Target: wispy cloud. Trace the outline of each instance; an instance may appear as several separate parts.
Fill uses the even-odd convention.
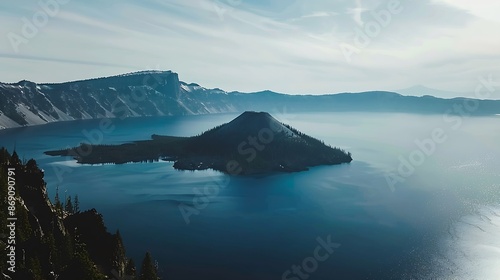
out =
[[[473,15],[486,20],[500,22],[500,18],[498,16],[500,9],[500,2],[495,0],[478,0],[474,1],[460,0],[435,0],[434,3],[444,3],[451,6],[464,10]]]
[[[0,53],[0,58],[4,58],[18,60],[41,61],[47,62],[51,62],[64,63],[74,65],[83,65],[100,66],[111,67],[130,68],[134,66],[115,63],[107,63],[103,62],[86,60],[70,59],[64,59],[56,57],[47,57],[17,54],[10,54]]]
[[[354,8],[350,8],[348,11],[349,14],[352,14],[353,19],[359,26],[363,26],[364,24],[363,20],[362,19],[362,14],[368,10],[362,6],[361,0],[357,0],[355,1],[356,5]]]
[[[158,67],[179,72],[181,79],[211,87],[219,87],[229,90],[255,91],[265,89],[294,93],[321,93],[402,88],[418,84],[450,90],[462,90],[473,85],[478,74],[494,69],[500,54],[500,38],[496,35],[500,22],[491,19],[491,11],[498,11],[495,1],[481,0],[474,2],[443,0],[401,1],[404,11],[393,17],[389,25],[350,63],[346,62],[338,44],[354,40],[358,30],[363,30],[392,0],[364,1],[328,0],[257,0],[253,1],[205,0],[182,1],[178,0],[146,0],[142,1],[120,0],[79,2],[71,1],[27,44],[20,46],[20,52],[14,55],[6,34],[10,32],[20,32],[23,26],[22,17],[29,19],[40,9],[34,1],[20,0],[15,3],[3,2],[0,6],[2,32],[0,53],[0,80],[9,81],[28,79],[39,81],[62,81]]]

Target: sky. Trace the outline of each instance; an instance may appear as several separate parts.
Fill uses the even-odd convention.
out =
[[[266,89],[291,94],[314,94],[402,89],[418,85],[473,96],[481,76],[500,81],[500,0],[350,0],[105,0],[17,0],[0,2],[0,82],[16,82],[24,79],[36,82],[59,82],[105,76],[144,70],[171,70],[178,73],[181,81],[197,83],[205,87],[250,92]]]

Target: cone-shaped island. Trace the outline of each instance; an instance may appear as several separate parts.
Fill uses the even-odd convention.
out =
[[[53,156],[71,156],[81,164],[97,164],[112,163],[119,164],[131,162],[148,162],[162,160],[174,161],[174,168],[182,170],[197,170],[212,169],[233,175],[244,175],[259,174],[279,171],[284,172],[293,172],[306,170],[310,167],[321,165],[332,165],[352,162],[351,154],[340,149],[326,145],[321,141],[304,134],[289,126],[281,123],[265,112],[245,112],[232,121],[209,130],[197,136],[189,137],[181,137],[153,135],[151,140],[138,141],[117,145],[96,145],[82,144],[77,147],[61,150],[44,152]]]

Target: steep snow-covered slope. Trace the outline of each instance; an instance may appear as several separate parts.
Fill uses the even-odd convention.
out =
[[[170,71],[144,71],[115,76],[55,84],[38,84],[28,81],[22,81],[12,84],[0,83],[0,129],[61,121],[103,118],[120,118],[144,116],[182,115],[205,114],[251,111],[266,111],[275,114],[282,112],[314,112],[337,111],[427,113],[438,114],[477,115],[493,115],[500,114],[500,100],[474,100],[461,98],[443,99],[430,96],[417,97],[413,96],[403,96],[397,93],[376,91],[359,93],[345,93],[315,96],[309,95],[289,95],[266,91],[252,93],[226,92],[220,89],[208,89],[194,83],[189,84],[179,81],[178,74]]]
[[[234,107],[223,102],[212,102],[209,98],[227,94],[220,90],[208,90],[198,85],[180,82],[177,74],[170,71],[145,71],[111,77],[55,84],[38,84],[27,81],[23,81],[13,84],[0,84],[0,128],[7,128],[28,125],[35,125],[58,121],[100,118],[123,118],[127,117],[197,114],[216,113],[237,111]]]

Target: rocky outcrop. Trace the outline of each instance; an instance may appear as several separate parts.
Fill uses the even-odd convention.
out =
[[[6,279],[104,279],[105,275],[112,277],[117,275],[121,277],[125,275],[125,267],[128,261],[120,234],[112,234],[107,231],[101,215],[94,209],[80,213],[64,211],[61,205],[51,203],[48,197],[43,171],[38,168],[36,161],[32,159],[25,163],[21,162],[15,151],[11,156],[4,148],[0,148],[0,194],[3,198],[7,197],[7,180],[4,176],[7,172],[7,168],[12,168],[15,172],[9,176],[15,180],[15,209],[13,213],[15,217],[15,244],[10,242],[8,237],[13,235],[7,229],[5,211],[0,212],[0,243],[2,250],[0,269]],[[7,245],[12,245],[16,253],[15,258],[15,274],[7,269],[6,251]],[[0,204],[1,209],[7,209],[7,199],[1,199]]]

